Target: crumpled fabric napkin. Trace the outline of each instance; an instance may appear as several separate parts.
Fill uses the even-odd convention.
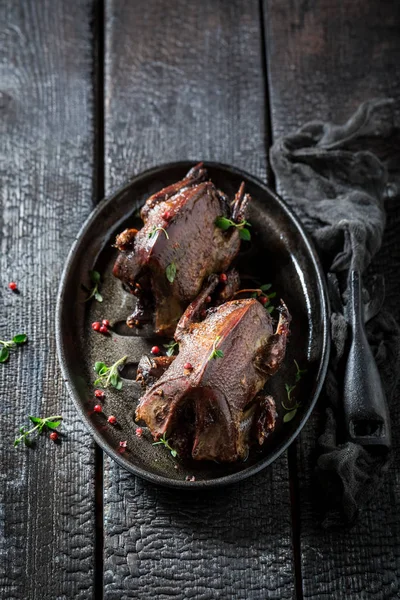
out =
[[[385,224],[384,197],[397,194],[399,178],[400,134],[394,123],[393,99],[376,99],[361,104],[353,116],[342,126],[317,121],[308,123],[294,133],[277,140],[270,153],[272,167],[276,177],[278,190],[300,218],[313,239],[327,277],[332,310],[331,327],[332,343],[330,363],[322,399],[326,407],[325,429],[318,442],[319,448],[316,470],[320,490],[324,495],[324,515],[322,525],[326,527],[354,523],[360,510],[378,489],[388,466],[390,455],[376,454],[358,444],[343,442],[343,436],[339,426],[343,375],[348,327],[344,315],[344,307],[346,303],[349,270],[356,268],[363,274],[381,245]],[[390,406],[399,371],[400,349],[400,329],[389,313],[383,310],[367,323],[367,332]],[[382,281],[371,294],[383,289]],[[365,301],[369,298],[368,290],[363,290]]]

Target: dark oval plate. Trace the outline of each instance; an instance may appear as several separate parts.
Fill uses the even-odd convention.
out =
[[[156,343],[160,346],[168,341],[157,339],[149,327],[136,332],[125,326],[125,319],[133,308],[134,297],[124,291],[120,281],[113,277],[111,271],[117,251],[112,247],[116,234],[128,226],[139,226],[138,209],[150,194],[180,179],[195,162],[178,162],[154,168],[136,177],[99,205],[88,218],[70,252],[60,285],[57,309],[57,344],[60,363],[68,389],[84,422],[99,445],[118,463],[129,471],[155,483],[173,487],[196,488],[223,486],[243,479],[266,467],[282,453],[299,433],[308,418],[320,392],[326,372],[329,352],[329,312],[324,278],[314,249],[300,223],[285,203],[260,181],[239,169],[216,163],[204,163],[214,183],[232,197],[243,180],[253,199],[248,219],[251,223],[252,243],[244,245],[236,263],[242,275],[261,284],[270,283],[278,298],[284,299],[292,315],[292,332],[283,367],[267,384],[269,393],[274,395],[279,415],[276,429],[261,449],[251,451],[246,461],[230,464],[183,462],[172,457],[165,447],[153,445],[149,431],[144,427],[142,437],[137,436],[134,412],[142,388],[134,381],[138,360]],[[96,377],[92,366],[97,360],[110,365],[124,355],[129,357],[122,374],[124,381],[122,391],[107,388],[102,413],[94,413],[95,400],[93,383]],[[281,404],[288,400],[285,384],[294,384],[296,369],[294,360],[307,372],[293,392],[293,399],[300,404],[292,421],[284,422],[285,409]],[[89,271],[94,269],[101,273],[103,302],[85,301],[87,294],[82,286],[90,287]],[[112,335],[104,336],[91,330],[91,322],[108,318],[113,326]],[[111,413],[117,417],[117,425],[108,425],[107,418]],[[126,449],[120,447],[120,441],[127,441]],[[185,480],[194,476],[196,481]]]

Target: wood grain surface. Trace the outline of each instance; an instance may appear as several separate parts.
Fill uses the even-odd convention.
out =
[[[166,3],[160,0],[129,2],[110,0],[106,3],[105,143],[106,194],[132,174],[159,163],[182,159],[207,159],[231,163],[247,170],[265,180],[267,172],[266,108],[262,52],[261,22],[258,1],[242,3],[210,0],[200,3],[189,3],[182,0]],[[291,522],[287,460],[285,455],[268,470],[234,488],[197,496],[155,487],[127,474],[105,458],[104,502],[105,528],[105,598],[115,600],[134,598],[193,598],[204,600],[214,598],[244,599],[293,598],[294,588],[291,541]]]
[[[310,599],[393,600],[400,597],[400,405],[393,405],[394,459],[384,486],[351,531],[323,532],[311,490],[316,435],[321,429],[321,412],[314,413],[288,460],[286,454],[264,472],[232,488],[193,495],[157,487],[127,474],[105,456],[104,473],[92,440],[79,419],[64,386],[55,352],[55,302],[62,266],[80,227],[104,189],[107,194],[136,173],[159,163],[182,159],[213,160],[234,164],[269,182],[268,149],[272,140],[315,118],[343,122],[364,99],[386,95],[400,98],[400,3],[377,0],[247,0],[205,0],[199,4],[182,0],[70,0],[4,0],[0,4],[0,339],[26,331],[30,341],[0,367],[0,597],[8,600],[101,599],[112,600],[183,599],[212,600]],[[384,243],[372,267],[386,275],[386,307],[400,320],[399,291],[400,251],[400,206],[396,197],[387,203],[388,220]],[[13,439],[29,415],[63,414],[63,438],[58,446],[43,435],[34,449],[13,448]],[[102,538],[96,531],[96,514],[104,519],[104,555],[100,554]],[[14,279],[21,292],[13,295],[6,287]],[[104,516],[94,498],[103,491]],[[104,18],[104,49],[100,35]]]
[[[298,1],[264,0],[270,94],[273,138],[288,133],[311,119],[333,120],[339,123],[347,119],[361,102],[373,97],[390,96],[398,99],[400,91],[400,5],[392,2],[349,0],[337,3],[327,0],[306,2]],[[382,490],[377,493],[375,501],[364,511],[356,527],[349,531],[325,533],[320,527],[317,508],[314,504],[311,489],[316,436],[321,427],[321,420],[317,412],[309,421],[298,442],[298,472],[300,483],[300,498],[301,563],[304,599],[339,598],[389,600],[400,597],[400,483],[398,475],[400,466],[400,406],[394,401],[391,414],[393,423],[394,459]],[[375,259],[372,270],[384,273],[386,278],[386,306],[399,321],[400,309],[398,301],[400,260],[400,206],[397,198],[387,203],[388,221],[382,249]]]
[[[94,572],[94,444],[79,419],[62,381],[55,348],[55,302],[62,268],[70,247],[93,202],[93,124],[91,3],[87,1],[34,0],[0,2],[0,102],[1,124],[0,277],[0,339],[7,339],[17,333],[27,332],[30,341],[0,367],[1,396],[0,403],[0,597],[5,599],[42,600],[92,597]],[[20,425],[26,425],[28,414],[43,416],[62,414],[65,419],[61,444],[56,445],[43,435],[34,449],[12,446]],[[18,283],[20,294],[13,294],[6,286],[11,279]]]

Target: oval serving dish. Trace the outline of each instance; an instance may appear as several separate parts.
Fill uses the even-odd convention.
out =
[[[277,295],[275,299],[283,298],[293,316],[290,341],[282,368],[267,384],[266,389],[274,396],[279,416],[275,430],[261,448],[251,451],[246,461],[232,464],[206,463],[174,459],[165,447],[153,445],[149,431],[144,427],[142,437],[137,436],[134,412],[143,389],[135,382],[136,368],[141,356],[156,344],[161,347],[169,341],[155,337],[149,325],[139,330],[130,330],[124,321],[132,311],[135,299],[111,273],[117,252],[113,245],[117,233],[128,227],[141,227],[138,211],[149,195],[178,180],[196,163],[187,161],[159,166],[140,174],[98,205],[83,226],[69,254],[60,285],[57,308],[57,346],[60,363],[67,386],[82,419],[101,448],[127,470],[157,484],[183,488],[208,488],[226,485],[239,481],[266,467],[282,453],[300,432],[314,407],[325,377],[329,355],[329,312],[325,282],[315,251],[299,221],[283,201],[259,180],[238,169],[218,163],[204,162],[213,183],[232,197],[243,180],[247,191],[252,197],[248,219],[252,225],[252,242],[244,244],[235,264],[242,276],[261,285],[269,282]],[[129,357],[121,373],[123,380],[122,390],[107,387],[103,413],[95,413],[94,382],[97,376],[92,367],[97,360],[110,365],[124,355]],[[300,405],[290,422],[283,422],[286,411],[282,405],[287,400],[286,383],[293,384],[296,372],[295,361],[307,372],[296,387],[293,397]],[[92,300],[85,302],[87,294],[82,286],[90,287],[89,270],[101,272],[103,303]],[[112,329],[107,337],[93,331],[90,323],[104,319],[111,321]],[[107,415],[116,415],[118,425],[107,424]],[[120,441],[126,441],[126,449],[120,446]]]

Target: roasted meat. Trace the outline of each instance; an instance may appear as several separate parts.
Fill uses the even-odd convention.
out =
[[[149,197],[140,213],[145,225],[141,230],[127,229],[117,236],[116,243],[119,253],[113,272],[138,299],[134,313],[126,320],[130,327],[138,326],[155,316],[155,330],[157,334],[172,336],[180,317],[188,305],[199,293],[204,282],[211,273],[223,273],[230,265],[240,249],[239,231],[235,226],[224,231],[215,224],[217,217],[225,217],[236,223],[243,222],[250,197],[244,193],[244,185],[241,186],[231,205],[223,193],[217,189],[211,181],[206,181],[207,172],[200,164],[190,170],[184,179]]]
[[[174,338],[179,344],[179,354],[165,364],[165,358],[143,358],[138,367],[138,380],[151,385],[140,400],[136,413],[136,419],[146,423],[156,441],[165,435],[182,454],[186,454],[197,460],[213,460],[219,462],[231,462],[247,457],[250,444],[257,443],[261,445],[275,426],[276,413],[274,400],[263,392],[264,384],[278,369],[284,357],[291,318],[285,305],[281,303],[279,323],[274,333],[272,317],[257,299],[252,298],[229,301],[217,307],[209,308],[204,312],[206,300],[217,284],[218,277],[211,276],[207,287],[187,309],[180,320]]]

